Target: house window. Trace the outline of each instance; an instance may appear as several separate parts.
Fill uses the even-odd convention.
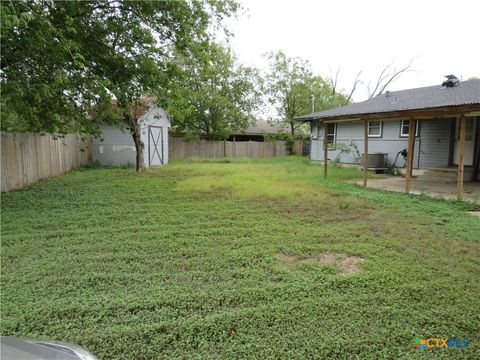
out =
[[[328,127],[327,132],[327,143],[330,144],[334,144],[336,139],[336,124],[327,124]]]
[[[400,133],[400,137],[408,137],[409,129],[409,120],[402,120],[401,122]],[[418,137],[419,131],[419,124],[417,120],[417,122],[415,132],[415,137]]]
[[[322,136],[322,124],[320,122],[316,122],[318,123],[315,123],[315,127],[313,131],[312,130],[313,140],[317,140],[321,138]]]
[[[319,124],[317,128],[318,130],[318,135],[317,133],[318,138],[323,138],[324,126],[327,126],[327,143],[330,144],[334,144],[336,139],[336,124]]]
[[[368,137],[381,137],[382,135],[382,121],[369,121],[368,126]]]

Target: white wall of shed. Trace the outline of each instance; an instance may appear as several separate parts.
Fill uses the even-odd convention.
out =
[[[168,131],[170,127],[170,122],[167,113],[161,108],[153,106],[140,118],[141,128],[141,137],[143,142],[145,146],[145,166],[148,167],[148,134],[148,127],[150,126],[163,127],[163,137],[162,141],[163,147],[163,163],[164,165],[168,163]]]
[[[135,164],[136,160],[136,151],[132,136],[129,130],[109,125],[102,125],[103,141],[99,139],[94,139],[93,144],[93,160],[98,162],[101,166],[115,166],[129,164]],[[164,164],[168,164],[168,131],[170,124],[167,113],[156,105],[152,105],[149,109],[139,120],[142,140],[145,146],[144,161],[144,165],[148,168],[148,126],[158,126],[163,128],[163,144]]]

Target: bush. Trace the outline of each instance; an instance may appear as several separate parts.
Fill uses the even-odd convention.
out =
[[[265,135],[265,141],[275,142],[276,141],[285,141],[286,150],[289,155],[295,155],[293,151],[294,143],[295,140],[303,140],[303,139],[302,135],[298,135],[292,136],[291,133],[286,132],[286,131],[281,130],[277,132],[278,133]]]

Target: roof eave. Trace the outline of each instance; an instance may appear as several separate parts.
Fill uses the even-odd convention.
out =
[[[328,122],[351,121],[364,119],[371,120],[403,119],[413,117],[437,117],[467,114],[480,111],[480,103],[478,104],[455,105],[432,108],[413,109],[373,113],[363,113],[346,115],[328,116],[316,116],[296,118],[297,121],[321,121]]]

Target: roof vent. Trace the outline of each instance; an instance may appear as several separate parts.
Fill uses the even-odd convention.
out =
[[[458,86],[457,85],[461,82],[460,81],[456,76],[452,75],[447,75],[444,77],[448,80],[445,80],[442,84],[443,87],[448,87],[446,88]]]
[[[391,92],[390,91],[386,91],[385,95],[386,97],[390,97],[391,96]]]

